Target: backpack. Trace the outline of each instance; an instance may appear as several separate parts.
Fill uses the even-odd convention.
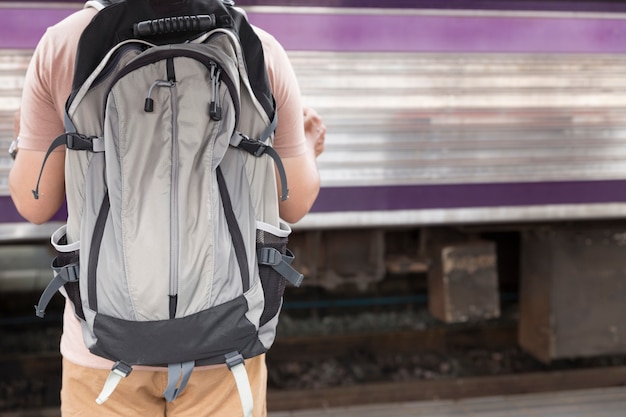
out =
[[[47,303],[58,289],[65,293],[81,323],[86,347],[94,354],[116,362],[96,402],[103,403],[135,365],[168,367],[168,385],[163,396],[171,402],[180,394],[196,365],[226,364],[235,376],[245,415],[252,413],[252,398],[243,360],[265,353],[273,343],[286,280],[298,286],[304,277],[292,268],[293,255],[286,247],[291,228],[279,218],[276,170],[279,174],[284,200],[287,196],[286,176],[277,153],[271,147],[277,115],[268,80],[261,44],[243,13],[226,0],[188,0],[158,7],[148,0],[116,1],[99,11],[83,33],[78,46],[72,92],[66,103],[65,133],[54,140],[47,154],[59,145],[67,146],[65,170],[68,222],[50,237],[58,256],[53,261],[54,277],[36,306],[37,315],[43,317]],[[86,6],[102,6],[92,0]],[[33,194],[38,199],[38,182]]]

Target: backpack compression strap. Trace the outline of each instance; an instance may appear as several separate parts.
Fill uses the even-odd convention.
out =
[[[274,133],[277,123],[277,115],[275,112],[271,121],[271,122],[258,139],[254,140],[239,132],[231,137],[230,145],[234,147],[239,148],[257,157],[266,154],[271,157],[274,161],[280,177],[282,194],[281,197],[281,201],[285,201],[288,197],[288,187],[286,173],[279,154],[269,145],[265,144],[265,141]]]
[[[48,158],[53,151],[55,149],[60,146],[65,145],[67,149],[80,150],[85,150],[93,152],[104,152],[104,139],[100,137],[90,137],[73,132],[67,132],[56,137],[49,147],[44,157],[36,185],[35,189],[32,192],[35,199],[39,199],[39,187],[42,174]]]
[[[106,401],[116,388],[119,383],[122,379],[127,377],[132,371],[132,367],[129,365],[121,361],[117,361],[114,365],[109,375],[101,392],[97,398],[96,403],[100,405]]]
[[[245,367],[245,362],[242,355],[235,351],[225,355],[226,366],[233,374],[241,401],[244,417],[252,417],[253,407],[253,398],[249,379]],[[172,364],[168,365],[168,383],[165,391],[163,395],[166,401],[170,402],[176,399],[186,386],[189,380],[195,365],[194,361],[184,363]],[[96,402],[101,405],[105,402],[117,387],[120,381],[128,376],[132,371],[132,367],[122,361],[118,361],[114,365]]]
[[[78,282],[79,278],[79,254],[80,242],[76,242],[69,244],[66,243],[66,232],[67,226],[65,225],[55,231],[52,235],[50,240],[58,255],[52,262],[52,268],[54,272],[54,279],[49,283],[40,297],[38,304],[35,306],[36,314],[40,319],[44,317],[46,308],[55,293],[66,284],[72,282]],[[76,314],[83,318],[82,310]],[[68,298],[73,299],[68,291]]]
[[[163,395],[167,402],[171,402],[176,399],[186,386],[190,378],[195,365],[194,361],[187,362],[168,365],[168,383],[164,392]]]
[[[226,363],[227,367],[233,374],[241,401],[244,417],[252,417],[253,407],[253,398],[250,384],[247,372],[245,368],[245,362],[242,355],[235,351],[225,355]]]

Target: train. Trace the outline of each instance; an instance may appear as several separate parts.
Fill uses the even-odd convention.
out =
[[[626,352],[625,304],[618,295],[626,295],[621,250],[626,243],[626,6],[620,1],[390,0],[384,2],[368,0],[239,0],[252,23],[272,33],[284,46],[296,71],[304,103],[318,111],[327,127],[326,148],[318,160],[322,187],[312,211],[293,227],[295,252],[308,284],[334,290],[351,285],[363,290],[390,274],[428,274],[430,311],[445,322],[493,318],[500,314],[498,290],[509,279],[520,287],[520,344],[543,359]],[[23,75],[33,49],[45,28],[83,6],[81,2],[0,1],[0,146],[8,147],[13,138],[13,114],[19,105]],[[30,248],[28,266],[33,253],[44,254],[47,237],[65,220],[63,210],[49,223],[36,227],[25,222],[15,210],[8,194],[7,175],[12,162],[5,152],[0,155],[0,255],[4,271],[13,271],[14,247]],[[574,304],[584,312],[571,319]],[[30,275],[0,272],[1,277]]]

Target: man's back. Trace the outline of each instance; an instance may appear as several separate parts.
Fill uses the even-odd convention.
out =
[[[65,39],[65,35],[73,30],[80,31],[80,24],[89,20],[89,11],[80,11],[66,21],[51,29],[35,55],[34,63],[29,71],[30,78],[25,89],[24,114],[22,118],[22,135],[26,140],[18,158],[23,162],[31,156],[40,157],[44,148],[62,124],[58,113],[59,103],[64,95],[69,93],[67,77],[51,84],[48,80],[56,73],[54,66],[61,62],[70,66],[73,61],[72,37]],[[269,35],[263,34],[264,49],[271,50],[268,61],[270,66],[269,74],[273,87],[281,86],[276,90],[287,94],[276,97],[283,121],[288,121],[277,127],[276,148],[285,156],[287,176],[293,176],[293,168],[289,166],[289,160],[310,159],[309,150],[305,148],[301,129],[294,130],[293,120],[302,120],[301,107],[298,96],[290,93],[298,89],[291,69],[282,50]],[[70,308],[65,313],[66,324],[62,342],[62,351],[66,359],[83,364],[91,368],[111,368],[108,361],[101,362],[86,351],[80,336],[80,330]],[[60,169],[62,152],[57,152],[52,158],[57,164],[48,162],[45,170],[52,171],[52,186],[58,186],[60,182],[53,177],[63,177],[63,173]],[[42,184],[42,200],[49,211],[54,211],[56,192],[47,187],[48,175]],[[34,115],[30,110],[38,106],[48,108],[38,113],[51,122],[29,127]],[[265,377],[264,364],[261,373],[251,377],[263,386]],[[18,160],[14,173],[28,171],[21,168]],[[34,204],[29,201],[28,206],[41,205],[41,201]],[[13,199],[22,201],[17,192]],[[63,83],[67,92],[61,92]],[[249,370],[258,368],[249,364]],[[28,187],[32,188],[32,182],[27,181]],[[70,396],[69,387],[65,392]],[[281,142],[285,149],[281,152]],[[295,185],[301,181],[291,181]],[[300,170],[304,165],[295,163],[300,166]],[[314,185],[316,176],[312,178]],[[20,177],[20,182],[26,179]],[[70,404],[67,399],[64,404]],[[33,175],[31,171],[27,176]],[[30,103],[29,96],[33,99]]]

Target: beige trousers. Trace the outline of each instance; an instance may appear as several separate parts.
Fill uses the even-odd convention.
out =
[[[117,388],[104,404],[98,405],[95,401],[110,371],[83,367],[63,359],[63,371],[61,395],[61,411],[63,417],[107,417],[111,416],[130,417],[234,417],[243,416],[241,404],[234,377],[225,366],[211,369],[195,369],[186,387],[177,399],[169,404],[161,397],[167,384],[167,372],[135,370],[126,378],[121,381]],[[254,417],[266,417],[266,400],[267,370],[265,362],[265,355],[246,360],[246,370],[250,380],[254,402]]]

